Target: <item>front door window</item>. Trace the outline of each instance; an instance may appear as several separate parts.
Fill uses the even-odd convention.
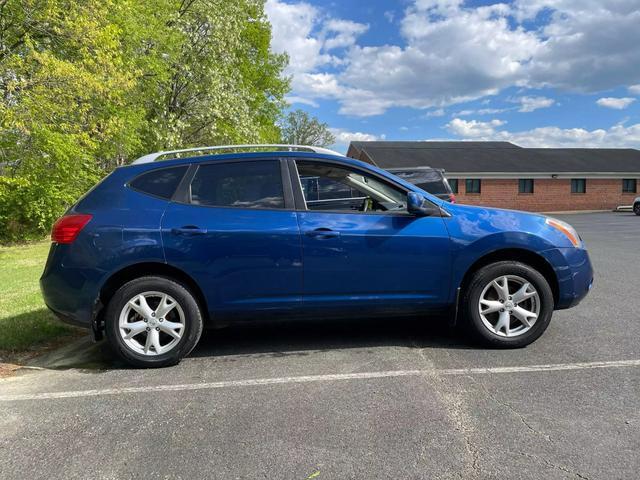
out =
[[[406,193],[372,176],[359,171],[329,164],[299,161],[297,166],[307,210],[317,211],[368,212],[378,213],[383,212],[406,212]]]

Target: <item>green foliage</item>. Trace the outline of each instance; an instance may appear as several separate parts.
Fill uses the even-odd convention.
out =
[[[286,116],[282,126],[281,125],[283,142],[290,144],[307,145],[327,147],[335,143],[336,139],[329,129],[327,123],[322,123],[314,117],[312,117],[306,112],[302,110],[296,110],[291,112]]]
[[[0,240],[16,240],[42,236],[54,220],[96,181],[112,169],[150,151],[208,144],[265,142],[278,141],[280,133],[276,123],[284,106],[283,96],[288,90],[288,81],[281,76],[287,57],[270,53],[270,27],[264,15],[262,0],[151,0],[0,0],[0,201]]]
[[[19,356],[21,352],[38,348],[41,343],[64,335],[77,334],[76,330],[59,322],[49,310],[45,308],[39,289],[38,279],[40,275],[50,247],[49,242],[39,242],[16,247],[0,247],[0,284],[3,290],[0,300],[0,332],[0,362],[11,361],[13,356]]]

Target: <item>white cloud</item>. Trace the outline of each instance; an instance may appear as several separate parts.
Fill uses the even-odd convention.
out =
[[[532,112],[536,110],[551,107],[555,103],[554,99],[543,97],[524,96],[519,98],[515,99],[515,102],[520,104],[519,112]]]
[[[628,89],[631,94],[640,95],[640,84],[636,84],[638,85],[632,85],[628,87]]]
[[[635,101],[635,99],[630,97],[615,98],[613,97],[603,97],[596,101],[597,105],[608,108],[620,110],[627,108],[629,105]]]
[[[335,19],[331,19],[325,23],[324,30],[324,35],[327,37],[324,42],[323,48],[328,51],[333,49],[340,48],[349,47],[355,44],[357,37],[368,30],[368,25],[362,24],[347,20]]]
[[[594,92],[631,84],[630,91],[636,95],[640,89],[640,9],[638,0],[518,0],[513,4],[501,3],[487,6],[473,7],[461,0],[416,0],[405,9],[403,17],[397,19],[403,39],[396,45],[364,46],[358,44],[358,38],[368,28],[364,24],[333,18],[305,2],[289,4],[281,0],[267,0],[266,12],[273,25],[273,50],[289,52],[291,60],[288,72],[293,75],[293,96],[315,99],[326,98],[339,101],[342,114],[361,116],[381,114],[391,107],[439,108],[496,94],[508,87],[534,88],[549,87],[575,92]],[[525,112],[549,106],[553,100],[524,95],[524,99],[537,99],[520,107]],[[543,18],[546,24],[532,30],[530,19]]]
[[[440,117],[445,115],[445,110],[441,108],[433,110],[427,112],[425,115],[425,117],[429,118],[434,117]]]
[[[550,86],[571,91],[596,92],[640,81],[640,51],[637,47],[640,42],[640,10],[637,0],[517,0],[515,10],[526,10],[529,19],[545,10],[550,13],[550,22],[538,32],[540,47],[529,63],[525,81],[527,85]]]
[[[587,130],[580,128],[573,128],[565,129],[554,126],[543,127],[517,132],[512,132],[498,128],[505,124],[496,119],[490,122],[468,121],[456,118],[447,124],[446,129],[465,140],[500,141],[508,141],[524,147],[541,148],[563,147],[586,148],[640,148],[640,124],[629,125],[618,124],[606,129]]]
[[[347,144],[352,141],[369,141],[384,140],[385,135],[376,135],[368,133],[360,132],[352,132],[344,129],[334,128],[330,129],[330,130],[336,138],[336,142],[339,144]]]
[[[275,0],[268,0],[265,5],[265,12],[272,26],[272,34],[271,49],[277,53],[287,53],[289,57],[288,73],[294,75],[294,81],[297,74],[312,70],[319,66],[328,62],[329,57],[321,54],[322,46],[322,40],[312,35],[319,13],[316,8],[305,2],[291,4]]]
[[[387,137],[384,135],[378,135],[361,132],[354,132],[339,128],[331,128],[330,130],[336,139],[336,143],[332,147],[336,150],[342,149],[346,151],[351,141],[372,141],[383,140]]]
[[[314,108],[318,108],[319,104],[313,100],[302,97],[294,96],[286,96],[284,100],[290,104],[302,104],[314,107]]]
[[[466,116],[477,115],[483,116],[484,115],[493,115],[511,110],[506,108],[486,108],[482,109],[474,110],[472,109],[464,110],[457,112],[452,115],[454,117]]]
[[[505,124],[506,122],[496,119],[486,122],[474,120],[469,120],[469,121],[457,118],[454,118],[444,127],[452,133],[464,138],[483,138],[495,134],[495,129]]]

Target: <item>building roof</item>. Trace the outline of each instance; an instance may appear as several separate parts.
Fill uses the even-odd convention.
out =
[[[384,169],[426,166],[444,169],[447,173],[492,174],[519,174],[523,173],[546,174],[580,173],[603,174],[640,174],[640,150],[630,149],[558,148],[523,148],[508,142],[352,142],[347,155],[376,165]]]

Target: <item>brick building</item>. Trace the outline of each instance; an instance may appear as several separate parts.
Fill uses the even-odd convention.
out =
[[[347,156],[371,163],[382,168],[407,168],[425,166],[444,169],[458,201],[462,203],[535,211],[602,210],[615,208],[620,205],[631,205],[637,194],[640,181],[640,150],[630,149],[575,149],[523,148],[508,142],[351,142]]]

